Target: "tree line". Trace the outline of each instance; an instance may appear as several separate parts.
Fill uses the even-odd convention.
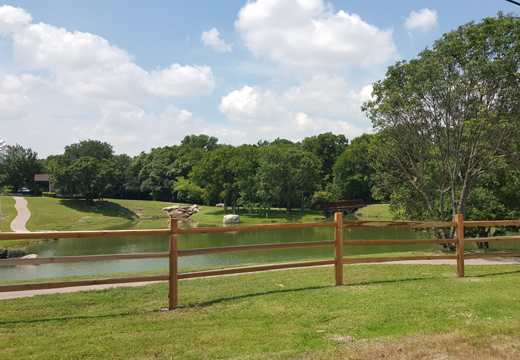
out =
[[[23,187],[33,188],[34,173],[52,173],[51,182],[62,195],[83,194],[89,204],[93,204],[94,199],[105,198],[146,199],[162,201],[210,204],[223,203],[225,207],[243,206],[251,211],[275,207],[286,208],[289,213],[293,207],[306,208],[316,201],[362,198],[371,202],[369,167],[363,165],[362,148],[369,142],[370,134],[354,139],[350,145],[344,135],[336,135],[331,132],[305,138],[301,143],[279,138],[271,142],[261,141],[253,145],[232,146],[218,143],[218,139],[204,134],[187,136],[177,145],[155,148],[132,158],[125,154],[114,155],[113,147],[108,143],[95,140],[83,140],[65,147],[63,154],[49,156],[45,159],[38,159],[35,152],[17,145],[10,146],[6,160],[0,167],[0,184],[14,190]]]

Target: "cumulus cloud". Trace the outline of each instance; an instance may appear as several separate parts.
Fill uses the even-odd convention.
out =
[[[0,7],[0,30],[3,34],[11,37],[13,41],[13,52],[16,59],[32,69],[50,71],[55,82],[55,88],[83,102],[105,100],[137,100],[149,96],[187,96],[210,93],[216,84],[211,69],[207,66],[195,66],[172,64],[169,68],[148,72],[134,63],[132,56],[125,51],[111,44],[104,38],[88,33],[76,31],[70,32],[65,29],[42,23],[32,25],[30,16],[23,9],[6,6]]]
[[[208,31],[204,31],[202,34],[201,39],[204,43],[204,45],[212,48],[218,52],[223,52],[223,53],[232,51],[232,47],[230,44],[226,44],[223,40],[219,38],[220,34],[216,28],[212,28],[212,29]]]
[[[366,120],[366,116],[361,111],[361,105],[371,99],[372,85],[367,85],[359,90],[353,89],[342,77],[326,75],[316,75],[312,79],[291,88],[279,95],[271,90],[264,91],[246,85],[241,89],[232,91],[222,98],[219,110],[232,121],[242,123],[252,123],[270,118],[284,118],[288,112],[297,113],[301,112],[308,113],[313,113],[321,117],[346,117]]]
[[[22,116],[28,112],[30,107],[30,94],[35,87],[43,83],[42,79],[36,76],[29,74],[18,75],[9,74],[0,79],[0,119],[12,119]]]
[[[254,137],[274,138],[278,136],[293,139],[330,131],[343,134],[351,138],[361,135],[365,130],[343,120],[334,120],[321,116],[312,116],[305,112],[293,110],[291,107],[296,103],[303,103],[306,98],[296,99],[293,88],[286,93],[279,95],[271,91],[262,91],[257,88],[245,86],[241,89],[233,91],[223,97],[219,109],[224,114],[232,121],[242,124],[250,124],[254,127]],[[343,113],[344,118],[351,114]],[[287,101],[288,97],[294,102]]]
[[[8,35],[13,32],[32,21],[31,15],[26,12],[22,9],[18,7],[17,8],[10,6],[2,6],[0,9],[0,34]]]
[[[202,119],[196,117],[190,112],[170,105],[161,114],[146,111],[132,104],[122,101],[114,101],[107,103],[101,110],[102,114],[100,122],[86,126],[78,125],[73,128],[74,137],[78,139],[92,138],[110,142],[119,152],[124,152],[133,155],[143,150],[155,147],[159,144],[163,145],[172,145],[181,141],[184,136],[186,130],[195,125],[200,126],[204,123]],[[125,131],[119,131],[123,127]]]
[[[15,63],[21,64],[16,75],[0,73],[0,121],[16,121],[16,126],[4,126],[1,131],[9,143],[18,143],[35,148],[37,143],[43,155],[61,152],[67,143],[86,138],[96,138],[112,143],[117,152],[126,152],[133,155],[149,148],[179,142],[192,125],[201,126],[205,122],[190,112],[168,104],[167,99],[176,96],[192,96],[211,93],[215,86],[215,79],[210,66],[172,64],[168,67],[147,71],[136,64],[128,52],[113,45],[106,39],[90,33],[69,30],[44,23],[32,23],[32,16],[21,8],[5,5],[0,7],[0,35],[11,41]],[[151,111],[143,106],[155,109]],[[19,131],[27,128],[31,131]]]
[[[438,11],[426,8],[422,8],[419,12],[411,11],[409,17],[406,19],[405,26],[408,30],[419,30],[425,32],[437,26],[437,12]]]
[[[219,108],[222,113],[226,114],[231,121],[246,123],[253,123],[257,121],[274,117],[277,118],[283,117],[287,114],[287,110],[280,104],[278,95],[271,91],[262,92],[258,89],[247,86],[244,86],[242,89],[233,91],[226,96],[223,97]]]
[[[365,115],[360,112],[361,105],[366,101],[371,100],[372,85],[365,85],[359,92],[354,89],[341,76],[316,75],[310,81],[304,82],[298,86],[292,87],[281,95],[281,100],[285,106],[291,109],[316,113],[323,116],[346,117],[355,117],[361,119],[366,119]]]
[[[238,19],[235,23],[236,29],[240,32],[247,47],[257,56],[266,55],[274,61],[284,66],[340,67],[369,66],[386,62],[397,57],[396,47],[393,41],[392,30],[382,30],[364,21],[357,14],[350,14],[342,10],[334,12],[330,5],[325,5],[323,0],[257,0],[248,2],[239,12]]]

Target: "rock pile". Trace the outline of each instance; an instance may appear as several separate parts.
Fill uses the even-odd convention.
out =
[[[197,206],[197,205],[188,206],[172,205],[174,206],[162,208],[162,210],[168,213],[168,214],[171,218],[186,219],[190,217],[192,215],[199,212],[202,208]]]
[[[0,259],[15,258],[17,258],[22,257],[26,255],[25,251],[17,249],[14,249],[0,248]]]

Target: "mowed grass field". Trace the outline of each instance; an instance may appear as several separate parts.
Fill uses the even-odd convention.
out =
[[[333,267],[301,269],[232,276],[179,281],[179,310],[161,311],[167,304],[167,283],[159,283],[140,287],[48,295],[0,301],[1,316],[0,323],[0,358],[49,359],[96,359],[103,358],[126,359],[455,359],[520,359],[520,268],[511,265],[491,266],[467,266],[466,278],[455,278],[455,266],[433,265],[360,265],[344,267],[345,286],[333,287]]]
[[[0,216],[1,216],[0,223],[0,231],[7,232],[11,232],[10,224],[13,219],[17,216],[17,212],[15,208],[15,202],[14,198],[10,197],[0,196],[0,211],[1,209]]]
[[[374,205],[369,205],[357,211],[354,215],[361,220],[388,221],[392,221],[393,217],[389,210],[389,204],[372,204]]]

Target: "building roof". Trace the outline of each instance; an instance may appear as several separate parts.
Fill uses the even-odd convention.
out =
[[[51,175],[49,174],[35,174],[34,181],[36,182],[40,182],[49,181]]]

